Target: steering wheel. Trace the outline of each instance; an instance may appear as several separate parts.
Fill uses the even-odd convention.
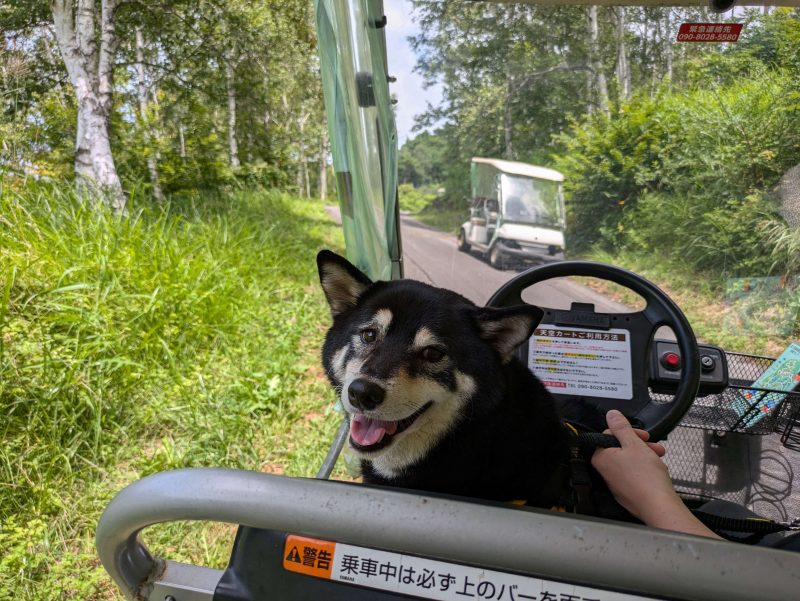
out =
[[[697,342],[691,327],[679,307],[653,283],[630,271],[608,264],[586,261],[561,261],[533,267],[509,280],[488,300],[487,307],[507,307],[525,304],[521,297],[523,291],[534,284],[555,278],[570,276],[587,276],[614,282],[631,290],[646,300],[646,307],[641,311],[630,313],[597,313],[592,305],[575,303],[569,311],[540,307],[544,311],[543,324],[581,328],[596,332],[620,329],[629,333],[632,398],[611,398],[586,394],[553,394],[558,401],[579,398],[605,409],[618,409],[649,432],[652,441],[660,440],[674,428],[693,402],[698,391],[701,369]],[[680,376],[672,402],[659,402],[652,399],[648,387],[648,378],[650,350],[656,330],[663,326],[670,326],[676,337],[681,360]],[[527,365],[529,348],[527,342],[518,349],[520,357]]]

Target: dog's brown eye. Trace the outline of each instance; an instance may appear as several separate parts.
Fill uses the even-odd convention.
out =
[[[377,337],[377,333],[375,329],[371,328],[366,329],[362,330],[360,336],[361,340],[365,343],[374,343]]]
[[[443,358],[445,354],[444,351],[436,347],[426,347],[422,352],[422,356],[426,361],[433,362],[437,362]]]

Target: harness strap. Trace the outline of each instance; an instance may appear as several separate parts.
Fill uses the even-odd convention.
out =
[[[613,435],[593,432],[584,432],[577,435],[578,440],[577,441],[583,451],[589,451],[591,453],[597,448],[618,448],[621,446],[618,440]]]
[[[570,469],[570,486],[572,490],[573,512],[586,515],[598,515],[593,492],[588,459],[596,447],[615,444],[620,445],[613,436],[588,432],[579,433],[578,429],[572,424],[565,421],[564,425],[572,434],[569,465]]]
[[[591,481],[588,464],[581,451],[580,447],[576,445],[570,447],[570,485],[572,490],[573,502],[573,511],[580,514],[587,515],[596,515],[596,509],[593,501]]]

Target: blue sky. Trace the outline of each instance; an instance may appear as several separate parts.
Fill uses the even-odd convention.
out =
[[[423,90],[422,77],[412,71],[416,62],[415,54],[407,38],[418,32],[418,25],[411,19],[412,12],[411,3],[407,0],[386,0],[384,4],[384,11],[387,17],[386,35],[389,73],[398,79],[391,86],[391,90],[398,100],[396,107],[396,115],[398,138],[398,145],[402,146],[408,138],[416,135],[411,132],[415,116],[425,111],[428,102],[437,104],[441,96],[441,86],[437,85]]]

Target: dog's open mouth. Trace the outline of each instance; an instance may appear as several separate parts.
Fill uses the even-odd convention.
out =
[[[394,436],[409,428],[418,417],[424,413],[434,402],[430,401],[411,415],[403,419],[395,421],[387,421],[374,419],[362,414],[352,414],[350,421],[350,441],[353,448],[359,451],[367,452],[376,451],[384,448],[390,444]]]

